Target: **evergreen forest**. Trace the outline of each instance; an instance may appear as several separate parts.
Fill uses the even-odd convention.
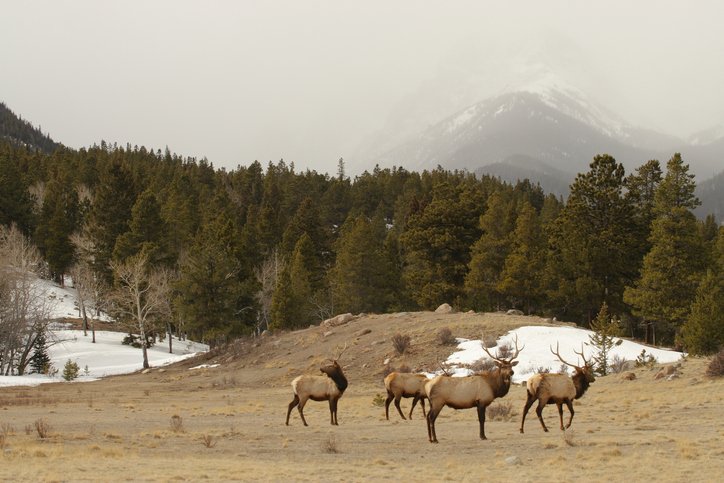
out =
[[[664,163],[650,159],[630,174],[612,157],[603,153],[593,158],[588,172],[577,175],[567,201],[547,193],[526,179],[511,185],[497,178],[441,168],[419,173],[400,168],[376,169],[350,179],[340,158],[336,175],[298,170],[283,161],[251,164],[231,170],[217,169],[206,159],[185,158],[172,152],[105,143],[76,151],[60,145],[52,150],[0,139],[0,368],[31,367],[32,346],[44,337],[42,327],[16,309],[18,274],[24,268],[62,284],[71,282],[78,290],[83,318],[91,323],[99,310],[111,314],[143,348],[168,332],[213,345],[262,332],[303,328],[342,313],[382,313],[433,309],[446,302],[459,311],[498,311],[512,309],[590,327],[604,305],[622,335],[703,354],[715,353],[724,340],[724,234],[711,214],[703,221],[696,220],[695,180],[683,158],[675,153]],[[18,245],[32,250],[36,258],[17,254]],[[7,329],[22,320],[20,332]]]

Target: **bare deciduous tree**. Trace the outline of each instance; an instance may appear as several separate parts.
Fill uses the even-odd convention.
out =
[[[0,374],[8,375],[16,372],[22,376],[29,362],[39,335],[43,334],[48,341],[52,338],[49,329],[55,302],[53,296],[43,284],[38,283],[38,274],[42,266],[42,258],[36,247],[14,226],[0,226]]]
[[[258,319],[256,330],[259,333],[268,328],[271,317],[271,309],[272,301],[276,286],[279,280],[279,276],[287,261],[279,253],[276,247],[267,259],[266,258],[260,266],[254,268],[254,272],[257,279],[261,284],[262,288],[255,295],[260,304],[261,309],[257,319]]]
[[[143,368],[149,368],[147,348],[147,336],[154,328],[157,323],[169,314],[171,308],[168,295],[170,274],[168,270],[160,269],[149,269],[147,256],[143,253],[128,258],[124,263],[111,262],[111,267],[116,277],[116,284],[109,297],[114,312],[119,322],[126,325],[129,330],[138,332],[143,353]]]

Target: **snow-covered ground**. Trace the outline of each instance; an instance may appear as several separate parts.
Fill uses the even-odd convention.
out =
[[[18,376],[0,376],[0,387],[20,385],[35,386],[43,383],[63,381],[62,377],[63,369],[69,359],[78,364],[80,368],[80,376],[76,381],[92,381],[104,376],[135,372],[143,367],[142,350],[121,343],[126,334],[120,332],[96,331],[96,343],[92,343],[91,331],[86,337],[81,330],[67,330],[63,326],[53,331],[55,340],[60,342],[49,347],[48,352],[53,367],[59,371],[54,377],[37,374]],[[164,365],[190,357],[196,353],[208,350],[208,345],[185,341],[180,341],[174,338],[172,343],[173,353],[169,353],[167,339],[148,350],[149,363],[152,367]],[[65,288],[51,282],[39,279],[37,284],[53,301],[53,318],[79,317],[76,302],[77,298],[75,290],[69,287],[70,281]],[[49,345],[54,343],[49,339]]]
[[[559,352],[562,358],[572,364],[582,364],[581,358],[573,351],[583,352],[587,360],[591,360],[596,354],[595,348],[584,344],[589,342],[592,331],[580,328],[567,327],[527,326],[514,330],[497,340],[497,346],[505,345],[514,346],[513,342],[517,336],[518,348],[522,348],[517,359],[519,363],[514,369],[513,383],[519,383],[534,375],[539,367],[550,368],[551,372],[558,372],[562,364],[558,358],[551,352],[551,346],[554,350],[559,343]],[[615,356],[623,357],[627,360],[635,360],[645,349],[647,355],[653,355],[659,363],[667,363],[677,361],[684,355],[680,352],[654,348],[623,339],[622,344],[611,349],[609,361]],[[452,354],[446,362],[452,365],[454,375],[461,376],[468,375],[472,371],[460,366],[473,363],[482,358],[487,358],[480,340],[458,339],[460,350]],[[493,355],[497,355],[497,347],[489,349]]]

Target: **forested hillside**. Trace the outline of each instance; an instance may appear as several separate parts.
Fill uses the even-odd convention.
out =
[[[13,313],[10,301],[17,297],[19,264],[62,283],[69,274],[80,295],[82,310],[92,323],[95,307],[110,312],[127,331],[149,341],[157,332],[180,332],[211,344],[262,331],[305,327],[340,313],[377,313],[431,309],[448,302],[458,310],[493,311],[513,308],[588,325],[606,303],[623,334],[659,343],[684,344],[691,352],[709,353],[722,343],[724,236],[710,216],[704,224],[695,220],[694,179],[678,153],[664,167],[652,160],[630,174],[609,155],[596,156],[587,173],[578,174],[566,203],[524,180],[512,185],[491,177],[441,169],[416,173],[401,168],[373,170],[351,180],[345,173],[342,159],[335,177],[311,171],[299,172],[283,161],[218,170],[206,161],[137,146],[102,145],[76,151],[61,147],[51,154],[4,142],[0,144],[0,223],[2,227],[3,323],[28,315]],[[5,339],[2,358],[6,368],[20,350]],[[30,241],[42,263],[13,249]],[[43,323],[25,328],[25,344]]]
[[[53,141],[48,134],[43,134],[39,128],[36,128],[29,122],[17,117],[4,103],[0,102],[0,138],[9,143],[19,145],[23,145],[35,150],[39,149],[49,154],[59,146]]]

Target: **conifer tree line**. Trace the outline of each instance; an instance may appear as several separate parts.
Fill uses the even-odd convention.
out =
[[[400,168],[374,169],[352,179],[346,175],[342,159],[336,175],[295,171],[294,164],[254,162],[229,171],[215,168],[206,159],[184,158],[168,151],[103,143],[75,151],[61,146],[50,154],[0,142],[0,224],[21,233],[41,253],[45,275],[61,283],[69,276],[81,295],[82,317],[92,323],[98,309],[112,314],[132,334],[145,338],[168,332],[213,344],[260,332],[306,327],[341,313],[379,313],[433,309],[446,302],[459,311],[495,311],[516,308],[528,314],[555,317],[589,327],[605,305],[623,335],[659,344],[678,344],[695,353],[714,353],[724,341],[724,235],[712,216],[699,223],[692,212],[697,205],[694,177],[678,153],[664,165],[652,159],[629,174],[612,156],[595,156],[588,171],[577,176],[565,201],[524,180],[511,185],[493,177],[442,169],[417,173]],[[6,322],[8,264],[3,260],[2,324]]]

